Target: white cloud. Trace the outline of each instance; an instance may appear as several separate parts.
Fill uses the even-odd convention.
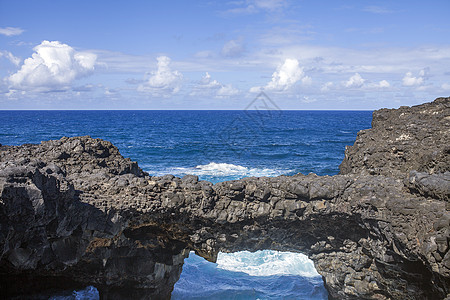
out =
[[[177,61],[177,70],[183,73],[188,72],[203,72],[207,69],[211,72],[255,72],[259,74],[267,72],[267,68],[274,68],[287,57],[301,59],[301,65],[308,74],[313,74],[314,83],[332,81],[337,85],[339,81],[345,80],[340,76],[357,73],[364,74],[365,79],[374,81],[374,78],[384,78],[403,77],[407,71],[415,69],[420,70],[424,65],[430,67],[434,74],[441,74],[449,71],[447,66],[450,61],[450,46],[444,46],[437,48],[424,47],[418,48],[357,49],[319,46],[311,46],[300,42],[296,44],[277,47],[267,47],[263,45],[254,52],[250,49],[246,49],[246,59],[230,59],[209,51],[202,51],[194,56],[183,61]],[[146,72],[149,59],[154,58],[147,55],[131,55],[122,53],[96,50],[99,62],[108,65],[107,72],[117,72],[142,73]]]
[[[210,75],[207,71],[198,84],[194,86],[190,94],[192,96],[200,96],[209,97],[222,98],[226,98],[237,95],[240,91],[230,85],[226,85],[222,84],[216,80],[212,80]]]
[[[390,87],[390,83],[389,82],[385,80],[381,80],[378,84],[378,87],[382,88],[386,88]]]
[[[262,9],[273,11],[274,10],[287,6],[287,2],[284,0],[254,0],[252,1],[247,1],[249,2],[257,7],[257,8]]]
[[[3,27],[5,28],[0,27],[0,34],[7,36],[12,36],[19,35],[24,32],[24,30],[20,28],[14,27]]]
[[[299,66],[299,63],[297,59],[285,59],[284,63],[278,66],[277,70],[272,74],[272,78],[270,82],[263,88],[259,87],[252,87],[249,92],[256,92],[262,90],[262,89],[274,91],[286,91],[295,85],[300,79],[303,83],[308,84],[312,81],[310,78],[304,74],[303,68]]]
[[[255,87],[251,87],[249,90],[250,93],[257,93],[263,91],[264,88],[260,86],[253,86]]]
[[[311,98],[308,96],[303,96],[303,100],[302,98],[301,102],[306,103],[312,103],[318,101],[315,99]]]
[[[362,87],[365,81],[365,79],[363,79],[359,73],[356,73],[352,76],[344,83],[345,87],[350,88],[358,88]]]
[[[363,86],[363,87],[370,90],[371,89],[387,89],[392,86],[390,84],[387,80],[382,80],[378,82],[370,82],[366,84],[365,82]]]
[[[413,76],[412,72],[407,72],[403,78],[402,81],[404,86],[420,86],[424,82],[426,74],[424,69],[420,71],[418,76],[416,77]]]
[[[333,88],[334,85],[333,82],[327,82],[321,87],[321,91],[325,92],[328,91]]]
[[[264,11],[272,12],[277,11],[288,6],[287,0],[247,0],[245,1],[239,1],[231,2],[229,3],[236,4],[239,6],[228,10],[224,13],[233,14],[252,14]]]
[[[117,90],[108,88],[109,87],[105,87],[104,90],[104,95],[109,97],[118,96],[119,94],[119,92]]]
[[[307,40],[311,40],[316,33],[312,29],[311,25],[290,24],[287,26],[274,26],[268,30],[267,30],[258,37],[258,41],[265,47],[276,46],[273,50],[282,50],[282,46],[288,45],[292,45],[294,41],[299,42],[303,42]]]
[[[244,51],[245,50],[243,45],[242,44],[242,40],[238,39],[239,40],[231,40],[225,43],[225,44],[222,49],[221,54],[226,57],[237,57],[241,55]]]
[[[3,57],[4,57],[14,64],[14,65],[18,66],[20,63],[20,58],[14,56],[11,52],[2,50],[0,50],[0,58]]]
[[[376,14],[388,14],[393,12],[393,11],[388,9],[384,7],[378,6],[368,6],[363,9],[363,11],[364,11]]]
[[[88,75],[93,72],[97,57],[94,53],[76,51],[71,47],[58,41],[43,41],[41,44],[33,48],[34,52],[31,57],[26,59],[21,67],[21,69],[7,78],[11,89],[25,90],[48,91],[56,89],[67,89],[73,80]]]
[[[199,87],[207,89],[211,89],[216,88],[221,86],[221,84],[216,80],[211,80],[211,76],[207,71],[202,78],[202,79],[197,87]]]
[[[214,53],[212,51],[208,50],[202,50],[204,51],[200,51],[194,54],[194,57],[202,59],[207,58],[205,59],[212,58],[214,57]]]
[[[336,91],[340,90],[343,91],[347,88],[357,88],[362,90],[385,89],[391,87],[390,83],[386,80],[382,80],[377,82],[373,82],[365,79],[358,73],[353,74],[347,81],[343,81],[340,85],[334,83],[330,81],[323,84],[320,89],[323,92],[327,92],[331,90]]]
[[[94,89],[98,87],[91,84],[87,84],[85,85],[72,87],[72,91],[77,92],[90,92],[94,90]]]
[[[235,88],[232,87],[232,85],[222,85],[218,91],[217,92],[216,97],[221,98],[225,98],[237,95],[239,92],[239,90]]]
[[[258,62],[263,66],[275,63],[284,57],[301,58],[302,64],[305,68],[318,67],[324,72],[328,74],[358,73],[367,75],[374,74],[385,76],[387,73],[390,77],[395,74],[402,77],[408,71],[414,69],[420,70],[423,66],[427,66],[436,74],[448,72],[448,67],[450,60],[450,46],[406,48],[383,48],[369,47],[366,49],[357,49],[338,47],[312,46],[302,41],[288,45],[279,45],[275,51],[272,44],[268,47],[261,46],[255,56],[249,53],[248,57],[256,58],[251,61]],[[317,61],[318,57],[323,60]]]
[[[142,92],[147,92],[156,97],[169,97],[174,94],[178,93],[180,89],[182,84],[183,76],[179,71],[172,71],[169,65],[171,61],[169,57],[165,56],[158,56],[157,59],[157,70],[152,72],[150,78],[143,84],[139,85],[138,90]]]
[[[450,90],[450,84],[449,83],[445,83],[441,85],[441,88],[444,90]]]
[[[308,76],[304,76],[301,80],[302,84],[305,85],[311,85],[312,83],[312,78]]]
[[[298,60],[294,59],[286,59],[283,64],[278,67],[276,71],[272,75],[272,80],[267,84],[266,88],[270,90],[285,90],[291,87],[300,80],[304,77],[303,68],[300,67]]]

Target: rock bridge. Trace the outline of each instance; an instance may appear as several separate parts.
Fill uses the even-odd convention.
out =
[[[250,178],[213,184],[190,175],[180,178],[170,175],[155,177],[143,172],[136,163],[122,157],[117,148],[107,141],[86,137],[64,138],[35,145],[0,146],[0,288],[2,293],[10,297],[41,293],[53,288],[73,288],[95,285],[104,299],[169,299],[174,285],[180,276],[184,259],[191,250],[210,261],[215,261],[219,252],[252,251],[267,249],[305,253],[314,261],[316,269],[322,276],[331,299],[443,299],[450,294],[450,206],[449,202],[450,192],[450,98],[438,98],[434,102],[392,110],[375,111],[371,129],[359,132],[354,146],[347,147],[340,174],[335,176],[304,175]]]

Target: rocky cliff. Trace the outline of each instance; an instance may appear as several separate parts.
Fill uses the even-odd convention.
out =
[[[450,162],[449,158],[450,98],[440,98],[431,103],[394,110],[384,109],[374,112],[373,128],[359,133],[354,146],[347,148],[340,175],[332,176],[303,175],[253,178],[225,182],[214,185],[190,175],[180,178],[171,175],[152,177],[141,170],[136,163],[122,157],[117,148],[107,141],[86,137],[64,138],[35,145],[0,146],[0,289],[7,297],[20,297],[29,293],[45,295],[46,290],[57,288],[74,288],[93,284],[98,288],[103,299],[167,299],[180,275],[184,259],[191,250],[213,262],[219,252],[268,249],[301,252],[309,256],[322,276],[331,299],[443,299],[450,294]]]

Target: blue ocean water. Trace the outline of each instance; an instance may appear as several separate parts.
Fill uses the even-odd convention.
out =
[[[172,300],[193,299],[275,299],[295,299],[320,300],[327,299],[327,292],[324,287],[322,279],[315,269],[312,261],[304,255],[297,253],[281,252],[265,250],[252,253],[245,251],[230,254],[220,253],[216,264],[207,262],[202,258],[191,252],[189,258],[185,262],[180,280],[176,284],[172,296]]]
[[[0,111],[0,144],[17,145],[70,136],[88,135],[110,141],[118,147],[122,155],[138,162],[141,168],[153,175],[173,174],[179,176],[194,174],[205,180],[217,182],[251,176],[265,176],[292,175],[300,172],[306,174],[312,172],[321,175],[335,175],[344,156],[345,145],[353,145],[358,130],[370,128],[372,111],[254,111]],[[186,260],[180,280],[176,285],[173,295],[175,299],[326,299],[327,295],[320,276],[310,270],[310,262],[299,254],[268,251],[257,253],[221,254],[217,264],[209,263],[193,254]],[[90,295],[96,300],[95,289],[90,287],[86,290],[74,292],[70,299],[84,299]],[[273,270],[269,272],[258,272],[257,270]]]

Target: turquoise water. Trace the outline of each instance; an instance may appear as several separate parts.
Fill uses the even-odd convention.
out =
[[[122,155],[138,162],[140,166],[151,175],[173,174],[179,176],[194,174],[205,180],[217,182],[251,176],[274,176],[313,172],[320,175],[335,175],[344,156],[345,145],[353,145],[358,130],[370,128],[372,112],[366,111],[0,111],[0,144],[9,145],[32,143],[69,136],[88,135],[110,141],[118,147]],[[268,251],[257,253],[222,254],[217,264],[209,263],[193,254],[186,260],[180,281],[176,284],[173,299],[327,299],[327,294],[320,276],[311,271],[310,262],[298,254]],[[99,298],[94,287],[73,294],[70,299]]]

